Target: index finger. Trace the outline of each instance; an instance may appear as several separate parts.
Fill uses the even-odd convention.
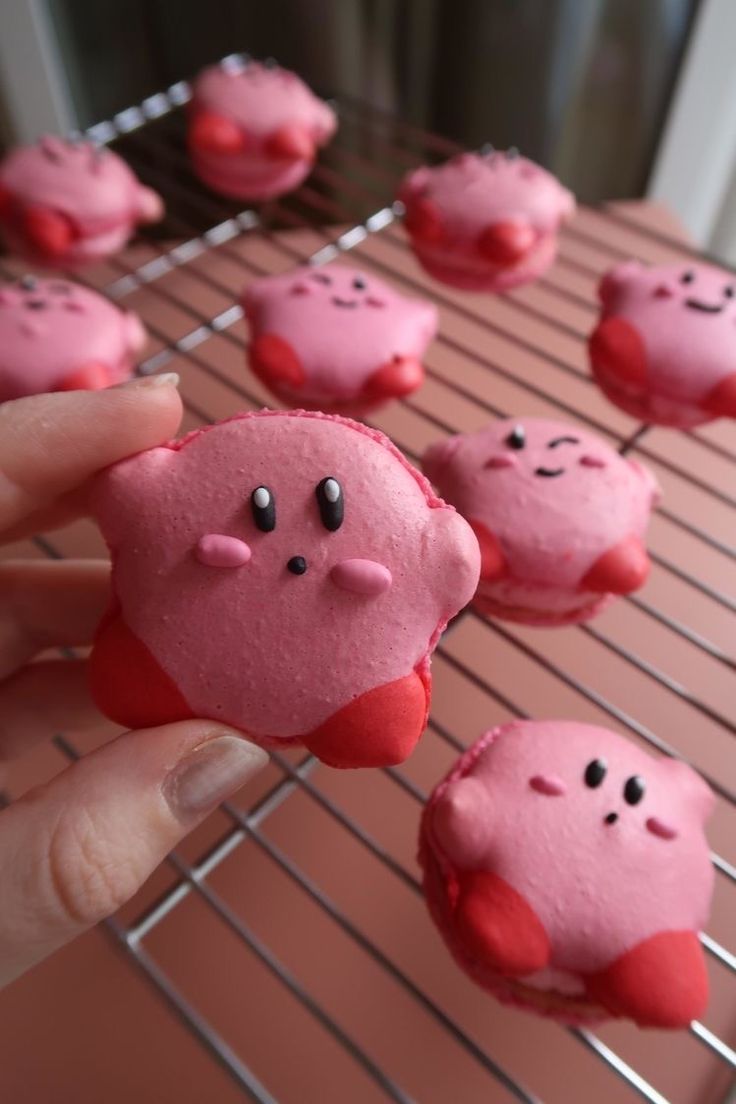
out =
[[[174,373],[135,379],[122,386],[99,391],[69,392],[39,395],[8,402],[0,406],[0,533],[17,530],[18,525],[35,514],[47,512],[55,501],[70,495],[96,472],[119,460],[167,441],[175,434],[182,416],[182,404],[176,388],[178,378]]]

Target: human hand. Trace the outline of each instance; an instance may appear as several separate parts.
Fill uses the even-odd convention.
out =
[[[124,734],[78,761],[45,785],[30,792],[0,813],[0,987],[115,910],[131,897],[168,851],[218,804],[266,764],[266,752],[212,721],[195,720]],[[94,473],[117,460],[165,442],[176,433],[182,412],[175,376],[157,376],[102,391],[40,395],[0,406],[0,544],[59,526],[85,513],[87,485]],[[88,693],[85,660],[35,659],[48,648],[88,645],[108,599],[109,565],[104,561],[14,561],[0,562],[0,785],[4,763],[54,733],[101,723]]]

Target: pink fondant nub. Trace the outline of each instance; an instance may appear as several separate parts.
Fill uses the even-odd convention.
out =
[[[478,983],[505,1001],[572,1023],[588,1023],[611,1017],[628,1017],[643,1026],[681,1027],[702,1013],[707,999],[707,976],[698,935],[707,921],[713,886],[713,869],[704,828],[714,796],[696,773],[679,761],[652,757],[619,735],[595,726],[565,721],[517,721],[491,731],[469,750],[433,792],[422,819],[420,854],[429,909],[458,964]]]

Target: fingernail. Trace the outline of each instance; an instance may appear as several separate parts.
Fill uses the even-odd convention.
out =
[[[162,789],[165,798],[175,816],[184,824],[199,819],[236,791],[252,777],[263,769],[268,761],[267,752],[239,736],[225,732],[201,745],[189,753],[174,768],[165,780]]]
[[[178,387],[180,380],[178,373],[173,372],[169,373],[161,373],[144,376],[136,376],[119,384],[115,385],[116,389],[141,389],[165,387]]]

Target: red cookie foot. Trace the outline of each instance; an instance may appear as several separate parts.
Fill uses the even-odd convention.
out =
[[[418,238],[427,243],[436,243],[442,240],[443,234],[441,215],[438,207],[430,200],[419,197],[408,202],[404,223],[411,236]]]
[[[10,217],[13,205],[13,198],[11,194],[4,186],[0,185],[0,220],[4,220]]]
[[[399,398],[410,394],[419,388],[424,380],[424,368],[420,361],[415,358],[397,356],[372,374],[365,383],[363,390],[366,397],[371,399],[392,398]]]
[[[478,248],[485,258],[498,265],[509,265],[517,263],[532,246],[536,239],[535,231],[527,222],[510,220],[491,225],[482,233],[478,242]]]
[[[250,346],[250,360],[252,369],[258,378],[267,386],[271,388],[282,386],[297,388],[303,385],[305,378],[305,373],[297,354],[288,342],[274,334],[262,334],[254,339]]]
[[[63,391],[80,390],[95,390],[105,388],[111,384],[112,380],[111,372],[107,365],[99,363],[90,363],[83,366],[66,376],[59,386],[59,390]]]
[[[98,629],[89,663],[91,692],[95,703],[106,716],[127,728],[144,728],[192,718],[194,714],[170,677],[163,671],[147,648],[128,628],[115,604],[104,617]]]
[[[649,557],[639,538],[635,536],[630,536],[600,556],[582,579],[581,588],[599,593],[628,594],[640,588],[647,579],[650,568]]]
[[[704,1012],[708,999],[708,980],[703,952],[696,934],[692,932],[664,932],[649,938],[618,959],[604,971],[587,979],[586,986],[588,994],[615,1015],[630,1017],[641,1026],[672,1028],[684,1027]]]
[[[268,156],[278,160],[313,160],[316,154],[315,143],[309,131],[303,126],[294,124],[283,126],[269,136],[265,145],[265,149]]]
[[[205,154],[217,154],[234,155],[242,152],[246,145],[246,139],[244,134],[234,122],[224,117],[211,112],[199,112],[194,117],[191,124],[188,137],[190,145],[195,151]]]
[[[525,899],[497,875],[483,871],[460,874],[459,893],[454,916],[458,933],[473,956],[495,971],[509,977],[521,977],[534,973],[548,965],[551,952],[549,940],[541,922]]]
[[[704,404],[707,409],[713,412],[716,416],[736,418],[736,372],[721,381],[707,396]]]
[[[62,256],[70,246],[75,237],[74,229],[70,221],[61,213],[42,206],[30,206],[25,208],[22,217],[23,232],[35,251],[52,259]]]
[[[368,691],[340,710],[312,733],[302,738],[304,745],[322,761],[332,766],[342,768],[389,766],[401,763],[409,756],[425,727],[429,704],[429,687],[416,671],[412,674],[381,687]]]
[[[599,372],[605,376],[612,376],[624,383],[642,385],[647,375],[647,362],[645,346],[639,333],[631,324],[620,318],[612,317],[601,322],[589,337],[589,351],[594,371]]]
[[[506,572],[506,564],[500,544],[496,536],[488,530],[484,524],[474,519],[468,519],[471,526],[478,540],[481,554],[481,569],[480,576],[481,580],[488,582],[494,581],[502,577]]]

